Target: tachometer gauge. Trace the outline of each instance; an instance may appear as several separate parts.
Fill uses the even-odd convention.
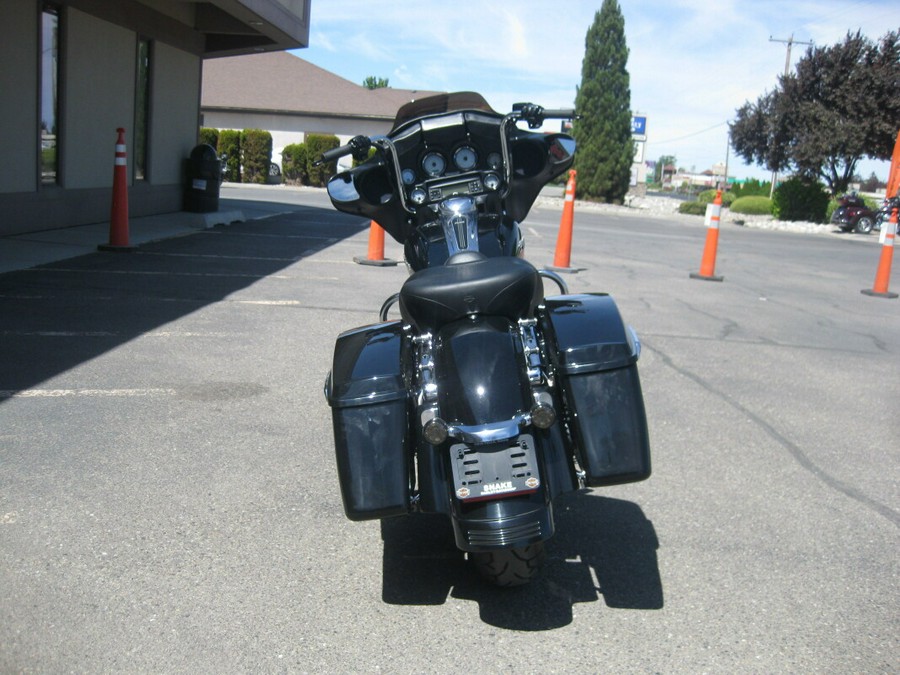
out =
[[[446,162],[443,156],[436,152],[430,152],[423,157],[422,164],[422,168],[429,176],[436,177],[442,175],[446,167]]]
[[[462,146],[454,152],[453,158],[455,166],[462,171],[468,171],[474,168],[477,162],[477,155],[474,149],[468,146]]]
[[[489,167],[494,170],[499,170],[502,166],[502,158],[500,154],[501,153],[493,152],[487,156],[486,160]]]
[[[401,174],[402,180],[405,185],[411,185],[415,183],[415,173],[412,169],[406,168],[408,169],[403,169]]]

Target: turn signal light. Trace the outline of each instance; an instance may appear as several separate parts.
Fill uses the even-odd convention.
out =
[[[540,429],[547,429],[555,423],[556,419],[556,414],[553,407],[544,403],[538,403],[531,409],[531,417],[533,425]]]
[[[449,430],[447,424],[438,417],[434,417],[424,424],[423,431],[423,436],[428,443],[435,446],[442,444],[448,438]]]

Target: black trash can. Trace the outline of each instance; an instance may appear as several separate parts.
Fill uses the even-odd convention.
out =
[[[218,211],[221,176],[221,163],[214,148],[207,144],[200,144],[193,149],[186,163],[186,177],[183,210],[190,212],[205,213]]]

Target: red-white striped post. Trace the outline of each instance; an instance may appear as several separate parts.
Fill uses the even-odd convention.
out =
[[[109,244],[99,246],[99,250],[110,251],[132,251],[134,247],[129,245],[129,228],[127,178],[127,157],[124,128],[117,128],[118,137],[115,148],[115,157],[109,237]]]
[[[890,220],[882,225],[882,232],[884,239],[878,268],[872,289],[863,289],[861,293],[875,297],[890,298],[897,298],[899,294],[888,291],[891,271],[894,243],[898,225],[898,208],[893,208]]]

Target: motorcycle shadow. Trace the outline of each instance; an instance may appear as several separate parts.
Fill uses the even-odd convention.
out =
[[[583,492],[563,496],[555,502],[556,535],[546,543],[547,561],[539,576],[528,585],[514,588],[497,588],[484,581],[455,547],[451,527],[446,517],[428,515],[382,520],[381,530],[384,543],[382,600],[388,604],[411,605],[440,605],[449,597],[477,601],[483,622],[499,627],[517,630],[548,630],[572,623],[574,603],[598,601],[602,596],[607,607],[621,609],[659,609],[663,607],[663,591],[657,560],[658,539],[652,524],[635,503]]]

